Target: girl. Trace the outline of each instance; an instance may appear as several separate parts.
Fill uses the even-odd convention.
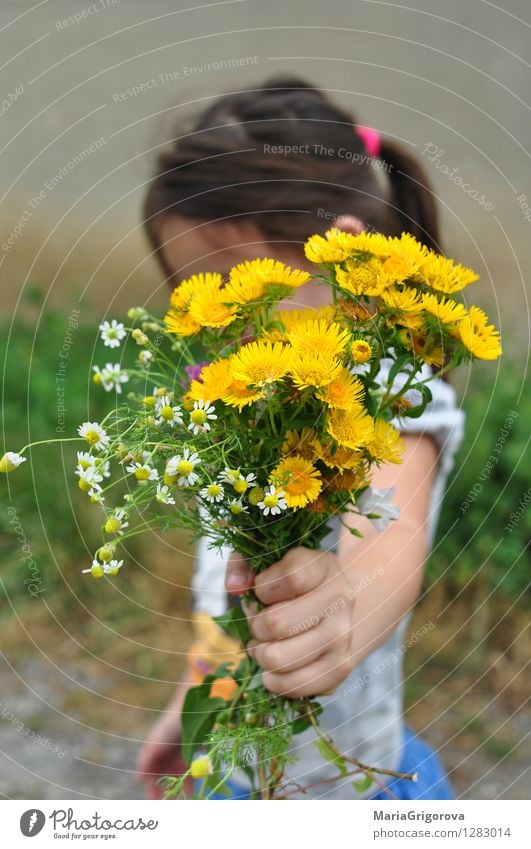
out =
[[[248,649],[264,669],[263,682],[269,690],[289,696],[317,695],[325,709],[319,720],[339,749],[367,764],[401,772],[418,772],[419,782],[392,779],[387,786],[395,798],[451,799],[450,786],[434,752],[405,727],[402,714],[402,662],[408,617],[421,588],[424,564],[432,541],[446,476],[462,437],[463,419],[450,384],[437,377],[431,384],[433,400],[420,419],[395,422],[404,432],[406,447],[403,463],[378,469],[372,483],[377,488],[395,487],[401,517],[380,534],[365,518],[358,523],[363,539],[339,529],[319,553],[297,546],[256,579],[243,559],[228,552],[220,555],[199,544],[193,590],[195,608],[216,616],[227,607],[227,594],[237,596],[252,588],[267,608],[250,616],[252,639]],[[422,169],[405,150],[358,123],[314,87],[292,78],[272,81],[262,87],[218,97],[161,158],[145,202],[145,229],[171,287],[196,272],[227,271],[242,260],[271,256],[295,267],[313,269],[305,259],[302,246],[309,235],[335,226],[355,233],[369,228],[392,236],[407,231],[429,247],[439,250],[436,207]],[[289,798],[360,798],[350,779],[334,780],[338,769],[324,761],[313,745],[313,729],[295,738],[295,761],[286,772],[292,788],[305,788]],[[180,734],[179,714],[188,684],[182,683],[167,712],[153,728],[139,756],[139,770],[155,797],[157,775],[183,772],[178,753]],[[310,282],[281,307],[316,308],[326,304],[327,290]],[[364,794],[371,798],[392,798],[386,790],[373,787]],[[236,788],[234,798],[245,798],[245,791]]]

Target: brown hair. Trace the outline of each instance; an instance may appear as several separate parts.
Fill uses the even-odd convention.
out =
[[[311,233],[322,232],[333,225],[333,218],[341,214],[356,215],[369,228],[392,236],[408,231],[430,248],[440,250],[436,204],[423,169],[402,146],[382,138],[378,160],[368,156],[362,140],[354,132],[356,122],[354,117],[332,103],[324,93],[299,79],[290,77],[274,79],[259,87],[220,96],[196,118],[189,131],[174,142],[171,149],[161,155],[144,203],[144,221],[148,237],[168,278],[172,275],[160,247],[160,217],[181,216],[213,222],[240,217],[254,222],[266,240],[305,241]]]

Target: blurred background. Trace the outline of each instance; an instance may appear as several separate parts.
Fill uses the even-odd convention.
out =
[[[223,91],[247,87],[280,72],[294,73],[325,89],[361,120],[417,153],[439,197],[445,252],[482,274],[473,297],[502,329],[504,360],[453,377],[468,416],[467,439],[449,484],[436,544],[411,630],[431,620],[436,625],[407,655],[407,720],[437,748],[462,798],[529,798],[531,712],[525,666],[529,663],[529,541],[531,488],[524,459],[531,411],[527,370],[529,319],[526,285],[530,269],[531,189],[529,182],[529,2],[509,0],[501,8],[482,0],[412,0],[407,4],[377,0],[290,1],[231,0],[209,3],[115,0],[80,2],[3,0],[0,9],[1,78],[0,137],[0,240],[3,443],[6,451],[55,434],[58,426],[58,367],[67,349],[64,426],[71,435],[81,420],[96,420],[110,404],[90,384],[91,364],[105,361],[96,325],[137,303],[162,312],[168,294],[141,228],[141,203],[157,155],[191,115]],[[188,586],[193,559],[187,538],[145,539],[127,547],[128,569],[115,584],[102,586],[81,576],[99,539],[98,523],[73,483],[73,448],[33,449],[30,462],[2,485],[0,520],[0,796],[7,798],[141,798],[133,770],[138,747],[181,676],[190,637]],[[497,465],[487,464],[496,445],[501,445]],[[29,593],[28,574],[37,582],[37,592]]]

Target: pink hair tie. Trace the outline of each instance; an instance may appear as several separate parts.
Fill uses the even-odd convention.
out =
[[[362,141],[368,155],[372,157],[378,157],[381,149],[381,140],[379,132],[373,128],[362,126],[356,126],[354,129],[355,133]]]

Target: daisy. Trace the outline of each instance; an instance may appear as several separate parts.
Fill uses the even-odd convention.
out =
[[[239,499],[234,499],[229,502],[229,506],[230,512],[234,515],[239,515],[248,512],[248,507],[241,502]]]
[[[82,573],[90,573],[94,578],[98,579],[106,575],[114,576],[118,574],[123,565],[123,560],[118,561],[114,559],[106,563],[100,563],[96,560],[93,560],[92,565],[89,569],[82,570]]]
[[[182,455],[176,455],[168,460],[165,471],[165,482],[175,483],[179,486],[184,487],[193,485],[199,481],[199,476],[194,470],[196,466],[200,463],[199,455],[185,447]]]
[[[0,461],[0,472],[6,473],[10,472],[14,470],[24,462],[26,462],[26,458],[15,452],[6,452],[3,456]]]
[[[171,493],[168,485],[164,485],[158,484],[156,492],[156,499],[159,503],[173,505],[176,503]]]
[[[135,462],[126,467],[127,472],[134,473],[138,481],[158,480],[158,471],[147,463]]]
[[[95,466],[90,466],[85,469],[78,467],[75,474],[79,476],[79,483],[78,481],[79,488],[86,492],[90,492],[91,488],[96,488],[96,492],[102,488],[97,485],[104,479],[101,473],[97,470]]]
[[[97,423],[85,422],[78,429],[79,435],[86,439],[87,442],[97,450],[100,450],[108,446],[110,440],[105,430]]]
[[[108,518],[103,527],[105,532],[110,534],[112,533],[123,534],[123,530],[129,526],[128,522],[123,520],[127,515],[125,509],[120,509],[115,511],[112,516]]]
[[[147,368],[151,363],[153,359],[153,354],[148,350],[143,350],[138,354],[138,359],[142,367]]]
[[[207,501],[211,503],[217,503],[223,500],[224,494],[224,489],[222,485],[217,483],[212,483],[202,488],[199,492],[200,497]]]
[[[122,369],[118,363],[115,364],[107,363],[104,368],[100,373],[103,386],[106,391],[110,391],[114,389],[118,393],[122,393],[121,385],[129,381],[129,375]]]
[[[101,338],[105,346],[113,348],[119,347],[122,339],[127,335],[123,324],[117,322],[114,318],[111,323],[104,321],[99,327]]]
[[[232,485],[236,492],[240,495],[244,494],[250,486],[254,484],[256,480],[256,476],[253,472],[245,476],[244,477],[239,469],[231,469],[227,468],[220,474],[220,480],[224,482]]]
[[[208,420],[216,420],[218,416],[214,414],[215,407],[208,401],[199,400],[194,402],[194,408],[190,414],[190,422],[187,428],[190,430],[196,435],[201,432],[205,432],[209,431],[211,427]]]
[[[155,421],[156,425],[169,424],[173,426],[175,424],[183,425],[183,419],[181,409],[179,406],[173,406],[169,397],[170,396],[165,395],[157,399],[155,406],[155,413],[157,417]]]
[[[262,510],[264,515],[276,515],[287,508],[287,502],[285,498],[286,493],[282,490],[277,489],[275,485],[270,485],[264,492],[263,500],[256,505]]]
[[[102,505],[105,501],[105,497],[102,494],[102,488],[96,484],[88,491],[87,495],[90,497],[91,503]]]

